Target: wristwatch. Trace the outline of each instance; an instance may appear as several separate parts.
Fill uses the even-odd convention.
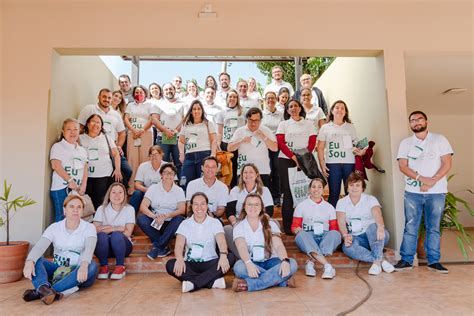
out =
[[[290,263],[290,259],[288,258],[283,258],[282,261],[286,261],[286,262]]]

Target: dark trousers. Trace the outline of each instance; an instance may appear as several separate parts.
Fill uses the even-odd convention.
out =
[[[180,181],[180,184],[183,190],[186,191],[187,185],[190,182],[201,177],[202,171],[202,161],[207,157],[211,155],[211,151],[207,150],[206,151],[202,151],[190,153],[186,153],[181,172],[181,180],[183,180],[183,176],[185,181]]]
[[[177,172],[178,180],[181,176],[181,172],[182,164],[180,160],[179,159],[179,151],[178,146],[177,144],[173,145],[169,144],[162,144],[162,138],[160,135],[157,139],[159,144],[163,151],[163,160],[169,162],[173,162],[173,163],[177,169]]]
[[[121,172],[123,177],[122,182],[127,188],[132,174],[132,170],[125,156],[121,156]]]
[[[159,231],[151,226],[153,219],[143,214],[142,214],[137,217],[137,224],[147,236],[152,240],[153,246],[162,249],[167,246],[168,246],[169,242],[175,234],[179,226],[184,219],[181,215],[173,217],[170,221],[165,221]]]
[[[283,226],[285,234],[291,234],[291,226],[293,218],[293,211],[294,213],[293,202],[289,182],[288,172],[288,168],[296,167],[296,164],[292,159],[278,158],[278,166],[280,174],[280,180],[281,190],[283,194],[282,215],[283,222]]]
[[[212,288],[214,281],[224,276],[224,275],[221,269],[217,269],[219,258],[204,262],[191,262],[185,261],[185,267],[186,265],[185,273],[184,271],[180,277],[176,276],[173,270],[175,265],[176,259],[171,259],[167,261],[166,265],[166,269],[169,275],[173,276],[180,281],[188,281],[193,283],[194,287],[193,291],[203,288]],[[236,261],[235,257],[232,253],[228,253],[227,257],[231,268]]]
[[[349,176],[355,169],[355,164],[342,163],[338,163],[334,164],[333,163],[325,164],[329,170],[328,182],[329,190],[329,195],[328,202],[335,208],[339,199],[341,188],[341,182],[344,182],[346,196],[347,194],[347,180]]]
[[[129,256],[131,252],[133,247],[131,241],[121,232],[116,231],[109,234],[102,232],[97,233],[97,243],[95,251],[95,255],[98,257],[100,265],[104,266],[108,264],[108,257],[116,257],[116,265],[124,265],[124,261],[125,257]]]
[[[103,202],[104,197],[109,187],[113,180],[111,177],[91,178],[90,176],[87,181],[87,185],[86,192],[89,195],[96,210]]]
[[[238,151],[234,151],[230,153],[233,153],[234,155],[232,159],[231,158],[232,164],[232,170],[233,174],[232,179],[230,184],[230,188],[232,188],[235,186],[236,186],[238,178],[237,174],[238,160]],[[221,142],[221,148],[223,151],[227,151],[228,145],[228,143]]]
[[[278,166],[278,157],[279,151],[275,152],[269,150],[270,166],[271,172],[270,174],[269,185],[267,186],[269,189],[273,198],[274,202],[278,202],[279,205],[280,201],[281,192],[280,187],[280,176]]]

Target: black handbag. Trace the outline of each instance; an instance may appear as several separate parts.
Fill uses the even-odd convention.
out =
[[[311,179],[320,178],[326,186],[327,182],[325,177],[322,173],[319,168],[316,160],[312,152],[309,152],[306,148],[304,149],[295,150],[294,153],[297,159],[299,167],[304,173],[307,177]]]

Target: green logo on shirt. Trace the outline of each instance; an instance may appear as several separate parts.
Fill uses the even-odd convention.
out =
[[[331,158],[345,158],[346,156],[346,152],[342,150],[340,150],[340,146],[339,142],[334,142],[330,141],[329,144],[329,148],[328,157]]]

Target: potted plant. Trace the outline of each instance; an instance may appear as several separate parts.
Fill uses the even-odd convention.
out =
[[[461,192],[468,192],[473,195],[474,193],[470,188],[456,192],[448,192],[446,195],[445,208],[440,224],[440,233],[442,234],[444,229],[448,229],[455,230],[457,243],[464,258],[467,260],[469,256],[467,250],[468,248],[472,253],[472,247],[471,245],[472,237],[469,233],[465,231],[464,227],[459,220],[459,213],[463,211],[463,209],[469,212],[470,216],[474,216],[474,212],[469,203],[455,195]],[[425,228],[423,216],[422,219],[419,230],[417,253],[419,258],[426,258],[426,254],[424,248]],[[454,174],[448,177],[449,182],[454,176]]]
[[[20,280],[22,276],[22,271],[29,247],[29,243],[26,241],[20,241],[10,242],[10,221],[17,210],[37,203],[27,196],[19,196],[15,198],[10,197],[12,184],[8,185],[5,179],[3,192],[0,198],[0,227],[6,226],[6,242],[0,242],[0,284],[12,282]]]

